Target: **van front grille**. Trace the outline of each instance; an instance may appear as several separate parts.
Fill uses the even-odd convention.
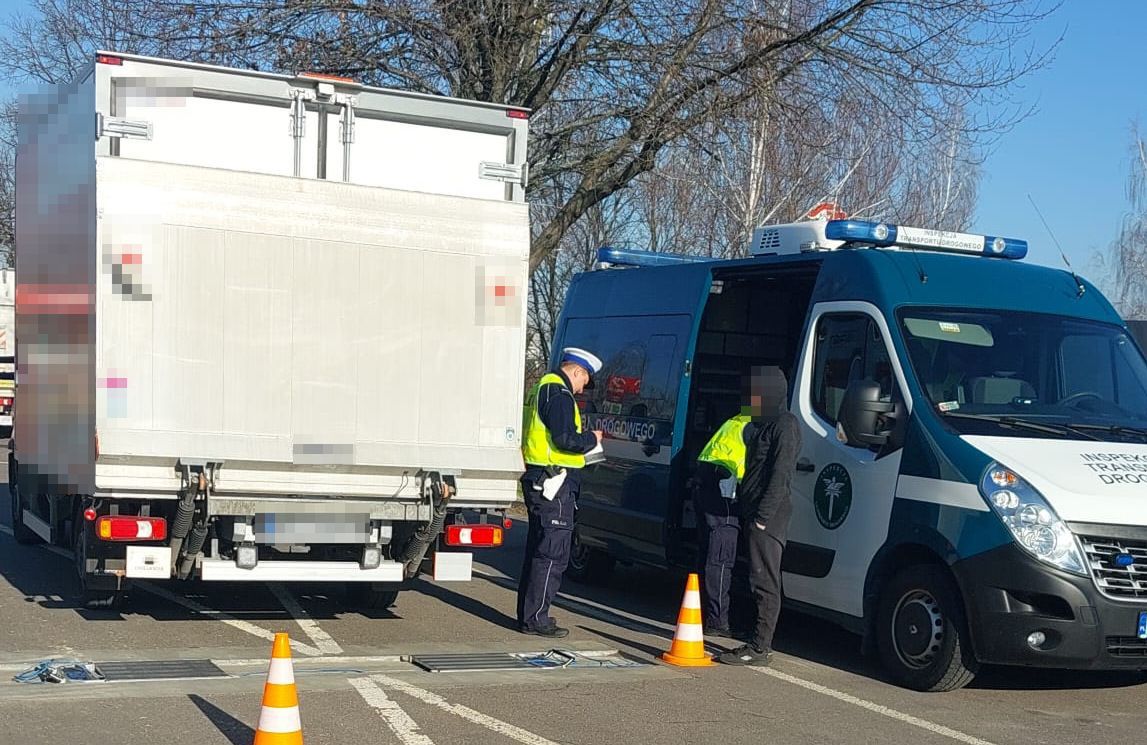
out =
[[[1147,598],[1147,540],[1135,540],[1080,536],[1081,540],[1094,581],[1100,592],[1112,598],[1129,600]]]

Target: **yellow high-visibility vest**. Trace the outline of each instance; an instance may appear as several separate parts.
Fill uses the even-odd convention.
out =
[[[709,441],[698,457],[698,461],[711,463],[725,467],[729,472],[735,474],[738,484],[744,476],[746,463],[747,449],[743,439],[743,431],[752,418],[746,415],[738,415],[726,421]]]
[[[548,373],[532,388],[526,399],[523,412],[523,457],[526,464],[538,466],[555,466],[571,468],[584,468],[586,463],[584,454],[567,452],[558,449],[554,443],[551,435],[541,418],[538,408],[538,397],[542,386],[555,383],[568,390],[562,377],[555,373]],[[579,408],[574,405],[574,420],[576,431],[580,434],[582,430],[582,422]]]

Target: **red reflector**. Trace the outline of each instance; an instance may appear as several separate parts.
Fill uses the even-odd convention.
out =
[[[513,524],[513,520],[507,517],[503,521],[503,528],[508,531],[512,529]]]
[[[97,515],[96,511],[92,508],[88,508],[84,510],[83,515],[86,521],[90,522],[96,520]]]
[[[103,64],[122,66],[123,62],[123,59],[115,56],[101,54],[96,56],[96,63]]]
[[[101,540],[120,541],[143,541],[162,540],[166,538],[166,522],[164,518],[120,516],[103,516],[96,523],[96,534]]]
[[[529,112],[522,110],[513,109],[509,109],[506,113],[509,118],[519,119],[526,120],[529,118]]]
[[[457,546],[489,547],[502,545],[503,537],[503,530],[500,526],[485,524],[477,525],[450,525],[446,527],[446,545]]]

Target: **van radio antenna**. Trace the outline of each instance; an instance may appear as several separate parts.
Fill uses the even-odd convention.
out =
[[[1059,251],[1062,259],[1072,277],[1076,284],[1078,291],[1077,297],[1083,297],[1086,288],[1071,266],[1066,254],[1030,193],[1028,193],[1027,197],[1053,242]]]

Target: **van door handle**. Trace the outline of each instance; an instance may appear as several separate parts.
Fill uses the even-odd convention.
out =
[[[802,458],[797,461],[796,468],[797,471],[811,473],[815,472],[815,466],[808,458]]]

